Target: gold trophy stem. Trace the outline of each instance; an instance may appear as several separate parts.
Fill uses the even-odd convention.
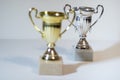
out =
[[[48,47],[42,58],[43,59],[48,61],[49,60],[54,61],[59,60],[59,57],[57,53],[54,48],[55,44],[53,43],[48,43]]]

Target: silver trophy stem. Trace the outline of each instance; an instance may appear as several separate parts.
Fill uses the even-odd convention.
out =
[[[93,51],[91,47],[88,43],[86,39],[86,36],[82,36],[79,41],[76,47],[75,51],[75,55],[74,56],[76,61],[93,61]]]
[[[86,39],[86,37],[84,37],[80,38],[80,39],[77,45],[76,44],[76,49],[89,49],[90,47]]]

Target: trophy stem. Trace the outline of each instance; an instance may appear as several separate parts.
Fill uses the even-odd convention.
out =
[[[57,53],[54,48],[55,44],[53,43],[48,43],[48,47],[42,58],[43,60],[47,60],[54,61],[59,60],[59,57]]]
[[[76,49],[89,49],[90,47],[86,39],[86,37],[81,37],[76,47]]]

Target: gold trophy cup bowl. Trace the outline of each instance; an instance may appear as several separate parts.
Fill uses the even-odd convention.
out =
[[[53,11],[47,11],[39,12],[39,13],[38,15],[38,10],[35,8],[31,8],[29,11],[29,17],[34,27],[37,31],[41,33],[42,37],[42,38],[46,40],[48,44],[47,43],[48,48],[47,49],[42,57],[43,60],[48,60],[52,61],[59,60],[60,57],[58,56],[57,51],[56,53],[54,46],[55,48],[55,43],[61,35],[69,29],[71,24],[73,23],[71,23],[65,30],[64,29],[62,33],[61,30],[61,23],[63,19],[68,19],[69,17],[68,18],[68,13],[65,13]],[[43,21],[42,26],[42,30],[39,29],[35,24],[33,20],[31,15],[33,11],[35,12],[35,16],[37,19],[41,19]]]

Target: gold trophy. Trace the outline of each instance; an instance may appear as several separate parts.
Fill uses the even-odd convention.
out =
[[[51,11],[47,11],[39,12],[38,14],[38,10],[35,8],[31,8],[29,11],[29,17],[34,27],[42,36],[42,38],[46,40],[48,44],[47,43],[48,48],[47,49],[42,57],[42,60],[45,61],[50,62],[50,65],[51,63],[51,61],[53,65],[52,65],[51,65],[54,69],[53,64],[54,66],[54,62],[56,64],[55,62],[61,60],[61,57],[59,57],[54,47],[55,47],[55,43],[58,39],[59,37],[60,39],[61,35],[69,29],[73,21],[73,19],[71,22],[65,30],[64,29],[62,33],[61,30],[61,23],[63,19],[64,19],[68,20],[69,18],[69,13],[73,12],[70,10],[69,11],[69,12],[62,13],[62,12]],[[43,21],[42,26],[42,30],[39,30],[41,29],[37,27],[32,18],[32,12],[35,12],[35,18],[40,19]],[[49,71],[47,71],[46,69],[47,69],[48,69],[48,65],[50,68],[50,66],[47,62],[47,65],[43,66],[43,67],[45,70],[43,71],[43,74],[52,74],[56,73],[54,74],[59,74],[59,72],[55,72],[55,70],[55,68],[54,71],[50,71],[50,70],[53,70],[52,69],[49,69]],[[45,69],[45,66],[47,68]],[[61,70],[59,69],[60,70],[56,70],[57,71]],[[42,68],[41,70],[43,70]]]

